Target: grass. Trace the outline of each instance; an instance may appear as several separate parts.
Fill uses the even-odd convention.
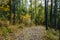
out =
[[[7,34],[12,32],[12,30],[8,28],[4,27],[0,27],[0,35],[6,37]]]
[[[59,40],[59,30],[56,30],[56,31],[53,29],[49,28],[49,31],[48,29],[46,34],[47,40]]]

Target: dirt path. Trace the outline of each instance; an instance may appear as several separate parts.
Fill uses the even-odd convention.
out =
[[[44,40],[45,32],[45,28],[41,26],[36,26],[38,27],[30,27],[24,28],[20,34],[18,34],[16,40]]]

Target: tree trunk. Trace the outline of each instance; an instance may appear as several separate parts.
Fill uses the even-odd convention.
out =
[[[14,3],[13,8],[13,14],[14,12],[13,19],[13,25],[15,25],[15,18],[16,12],[15,14],[16,8],[16,0],[13,0],[13,5]]]
[[[45,0],[45,20],[46,30],[48,30],[48,2],[49,1]]]
[[[53,5],[53,0],[51,0],[51,4],[50,15],[50,27],[52,27],[52,11],[53,7],[52,9]]]
[[[54,3],[55,3],[54,8],[54,25],[56,31],[57,26],[56,21],[57,23],[56,19],[57,13],[57,0],[55,0]]]
[[[13,0],[9,0],[10,11],[9,12],[10,14],[8,20],[10,20],[10,23],[12,23],[11,19],[12,21],[11,16],[11,1]]]
[[[21,10],[21,0],[18,0],[18,9],[19,7],[17,15],[18,14],[17,16],[18,20],[19,25],[20,24],[20,20]]]

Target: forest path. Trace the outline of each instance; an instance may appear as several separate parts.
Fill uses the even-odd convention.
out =
[[[34,26],[32,27],[27,27],[22,29],[20,33],[18,32],[17,31],[17,35],[15,34],[17,36],[15,40],[45,40],[44,36],[45,38],[45,31],[46,33],[45,27],[41,26]],[[18,33],[19,33],[20,34],[18,34]]]

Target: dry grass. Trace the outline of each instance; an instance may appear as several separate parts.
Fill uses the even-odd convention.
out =
[[[50,29],[46,31],[46,40],[49,40],[47,39],[52,40],[59,40],[59,30],[56,30],[56,31],[53,29],[48,28]]]
[[[1,20],[0,18],[0,27],[5,26],[3,27],[8,27],[9,25],[9,21],[5,20]]]

